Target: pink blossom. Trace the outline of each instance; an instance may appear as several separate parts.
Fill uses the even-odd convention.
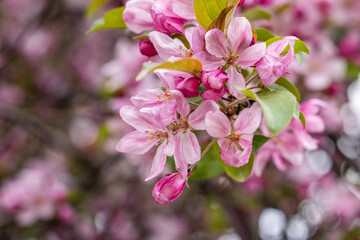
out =
[[[142,55],[144,55],[148,57],[151,57],[157,55],[157,52],[153,45],[149,39],[150,38],[141,38],[139,42],[139,49]]]
[[[250,46],[252,41],[252,32],[250,23],[245,17],[237,17],[232,19],[229,25],[227,35],[219,29],[213,29],[207,32],[205,36],[206,47],[206,51],[201,52],[193,56],[202,62],[203,70],[208,71],[221,68],[228,68],[227,74],[229,78],[228,84],[229,92],[238,98],[242,98],[244,96],[232,87],[234,85],[245,87],[245,81],[242,75],[238,70],[238,66],[242,68],[247,68],[253,65],[265,55],[266,49],[265,43],[260,43]]]
[[[206,100],[212,100],[216,101],[220,100],[222,96],[226,93],[226,88],[224,84],[228,79],[228,76],[224,74],[222,70],[213,70],[208,72],[206,71],[202,71],[201,74],[201,81],[203,85],[208,89],[201,93],[201,97]]]
[[[294,57],[294,48],[295,42],[297,38],[293,37],[286,37],[283,39],[275,42],[269,45],[266,51],[265,55],[260,61],[255,64],[256,68],[261,80],[266,86],[271,85],[279,78],[284,74],[288,66]],[[286,54],[282,56],[281,53],[285,50],[288,45],[289,49]]]
[[[143,154],[150,150],[153,146],[157,146],[156,153],[152,162],[150,173],[146,180],[149,180],[161,174],[165,166],[167,156],[172,156],[174,153],[174,141],[166,126],[156,119],[153,115],[143,112],[141,112],[133,106],[125,106],[120,109],[120,114],[123,120],[136,129],[136,130],[129,133],[122,138],[118,143],[116,147],[117,151],[125,153],[139,154]]]
[[[186,184],[186,179],[182,175],[178,173],[174,173],[167,176],[166,176],[157,182],[153,189],[152,194],[153,197],[158,203],[163,204],[171,202],[175,200],[180,196],[184,189]]]
[[[318,99],[311,99],[299,105],[300,111],[304,114],[306,121],[306,125],[305,130],[300,120],[293,120],[291,123],[291,127],[294,135],[303,145],[305,149],[309,150],[313,150],[317,149],[318,145],[317,140],[311,137],[310,133],[320,133],[324,132],[325,128],[325,123],[323,119],[319,115],[320,107],[326,107],[326,103]]]
[[[126,3],[124,12],[123,13],[123,18],[128,28],[132,31],[138,34],[145,31],[150,30],[153,28],[153,21],[152,19],[150,10],[153,5],[156,2],[153,0],[131,0]]]
[[[232,124],[227,116],[220,111],[209,112],[206,115],[205,123],[207,132],[213,137],[218,138],[218,142],[221,148],[221,158],[227,165],[231,166],[240,167],[248,162],[252,148],[252,141],[254,133],[260,124],[261,118],[261,109],[258,104],[254,104],[252,107],[244,109],[239,115],[233,124]]]
[[[35,160],[31,162],[32,163],[20,172],[15,179],[7,181],[0,190],[0,206],[10,212],[14,213],[17,221],[21,226],[29,226],[39,219],[48,220],[54,217],[58,204],[60,204],[68,194],[68,190],[63,178],[59,165],[59,161],[53,162],[46,160]]]

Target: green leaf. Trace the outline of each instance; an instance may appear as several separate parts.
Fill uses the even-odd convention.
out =
[[[260,41],[266,41],[272,38],[274,38],[274,36],[268,29],[260,28],[255,30],[255,34],[257,35],[257,40]]]
[[[213,145],[197,164],[196,168],[192,171],[192,176],[191,174],[190,178],[198,180],[206,179],[215,177],[223,173],[224,169],[222,168],[218,159],[220,155],[220,152],[216,153],[216,151],[220,151]],[[221,158],[220,161],[222,161]]]
[[[87,8],[86,13],[86,17],[90,17],[103,6],[109,2],[111,1],[109,0],[92,0],[88,7]]]
[[[300,112],[298,104],[295,105],[296,107],[293,113],[293,117],[297,120],[298,120],[300,116]]]
[[[207,30],[212,23],[217,19],[220,14],[227,6],[227,0],[195,0],[194,3],[194,9],[196,18],[200,25],[206,30]]]
[[[133,39],[137,39],[148,38],[149,36],[147,32],[146,34],[144,34],[133,37]]]
[[[152,69],[159,65],[159,63],[155,63],[150,61],[148,62],[144,62],[142,66],[142,68],[138,75],[136,77],[136,81],[139,81],[144,78],[147,74],[151,72]]]
[[[122,29],[126,28],[126,25],[123,19],[122,15],[125,8],[126,7],[120,7],[118,8],[112,9],[105,13],[104,17],[99,19],[95,21],[94,22],[90,29],[87,33],[88,34],[98,30],[105,29]]]
[[[308,48],[304,42],[298,39],[298,40],[295,41],[294,49],[294,53],[297,54],[301,53],[302,52],[306,52],[304,53],[309,54],[310,52]]]
[[[248,10],[243,13],[242,16],[247,18],[250,22],[255,20],[264,19],[271,19],[271,15],[268,11],[264,9],[259,7],[255,7]]]
[[[253,138],[252,147],[252,154],[254,154],[271,138],[261,135],[255,134]]]
[[[200,25],[206,30],[208,30],[210,25],[219,18],[219,17],[225,8],[232,6],[234,7],[228,11],[225,15],[226,15],[224,23],[226,29],[229,23],[240,0],[194,0],[194,10],[196,18]],[[218,21],[222,22],[220,20],[220,19]]]
[[[302,123],[304,128],[306,127],[306,120],[304,114],[301,112],[299,112],[299,119],[300,119]]]
[[[294,113],[296,114],[297,108],[297,102],[295,96],[284,88],[280,86],[268,86],[269,90],[274,89],[271,91],[259,94],[254,93],[249,90],[234,85],[233,88],[237,89],[245,94],[249,97],[256,100],[262,108],[266,123],[270,131],[273,135],[277,135],[281,130],[287,126],[290,122]]]
[[[150,62],[145,63],[143,64],[143,68],[136,78],[137,81],[141,80],[144,76],[151,72],[152,72],[157,69],[170,69],[183,71],[195,74],[199,73],[202,69],[202,65],[200,61],[196,59],[190,58],[185,58],[172,62],[165,62],[158,64]]]
[[[285,78],[284,77],[280,77],[275,83],[283,87],[293,94],[296,98],[296,99],[299,103],[301,99],[301,96],[298,90],[295,85],[294,85],[289,81]]]
[[[284,128],[289,124],[293,115],[296,110],[297,103],[295,97],[290,92],[281,90],[279,91],[272,91],[265,93],[256,95],[256,100],[260,105],[263,111],[266,123],[269,128],[270,132],[274,135],[276,135]]]
[[[220,163],[223,168],[227,174],[229,176],[233,179],[240,182],[244,182],[246,180],[251,176],[254,160],[254,156],[252,153],[250,157],[248,163],[240,167],[233,167],[229,166],[226,164],[221,160],[220,159]]]
[[[237,7],[235,6],[229,6],[222,10],[222,11],[219,16],[216,20],[212,22],[208,28],[208,30],[210,30],[216,28],[221,30],[224,31],[226,27],[226,21],[228,14],[233,14],[234,10],[233,12],[232,10]]]

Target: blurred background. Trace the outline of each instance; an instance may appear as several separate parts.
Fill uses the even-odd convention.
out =
[[[304,162],[299,166],[288,166],[287,171],[280,171],[270,163],[261,177],[253,177],[244,183],[237,183],[222,173],[215,178],[202,180],[190,179],[191,190],[187,189],[177,201],[164,205],[157,204],[150,194],[156,181],[144,182],[153,153],[146,155],[123,155],[115,151],[116,142],[131,129],[118,115],[119,108],[129,103],[129,98],[144,88],[158,87],[161,81],[150,75],[138,83],[134,80],[147,58],[139,53],[138,40],[133,40],[134,35],[127,30],[105,30],[86,35],[92,21],[112,8],[124,5],[126,1],[116,0],[110,1],[90,19],[85,16],[90,0],[1,0],[0,5],[0,240],[27,239],[71,240],[75,239],[140,240],[213,240],[288,239],[292,240],[319,239],[335,240],[342,239],[360,239],[360,84],[359,78],[360,60],[360,0],[247,0],[239,9],[239,13],[259,5],[273,14],[271,19],[252,22],[254,27],[266,27],[279,36],[294,35],[307,43],[312,53],[299,65],[295,60],[288,70],[287,78],[294,82],[301,91],[303,101],[315,97],[323,100],[328,104],[319,112],[326,125],[326,133],[313,135],[320,143],[318,149],[304,152]],[[167,173],[172,171],[169,165]]]

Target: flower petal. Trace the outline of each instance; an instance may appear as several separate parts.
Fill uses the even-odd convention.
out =
[[[195,111],[190,114],[189,117],[188,122],[191,127],[197,130],[205,130],[205,119],[206,113],[210,112],[211,111],[218,111],[219,109],[219,107],[217,103],[211,100],[205,100],[197,107]]]
[[[148,134],[137,131],[133,131],[125,135],[118,143],[116,147],[116,150],[120,152],[126,153],[139,154],[143,154],[145,153],[156,144],[157,141],[148,141],[149,137],[149,135]]]
[[[228,88],[230,93],[238,99],[242,99],[246,98],[246,95],[243,93],[233,88],[233,86],[238,86],[244,88],[245,88],[245,80],[242,74],[237,71],[233,66],[230,66],[228,70],[228,78],[229,76],[228,84]]]
[[[182,55],[183,51],[180,49],[186,49],[186,48],[182,42],[178,39],[173,39],[167,35],[156,31],[152,31],[154,32],[149,33],[149,37],[159,55],[163,60],[167,60],[171,57],[183,57]]]
[[[206,33],[205,38],[206,46],[206,50],[211,54],[219,58],[221,58],[228,55],[228,45],[229,45],[225,35],[221,30],[217,29],[212,29]]]
[[[250,23],[246,18],[242,17],[237,17],[232,19],[229,25],[227,35],[228,35],[228,39],[230,43],[231,49],[236,51],[240,51],[248,47],[250,44],[252,40],[252,32]]]
[[[186,132],[182,141],[182,150],[184,154],[186,162],[189,164],[193,164],[200,160],[201,153],[201,149],[197,138],[195,134],[190,131]]]
[[[247,48],[240,52],[239,56],[237,60],[237,64],[242,68],[246,68],[253,65],[261,59],[265,55],[266,51],[266,44],[264,43],[258,43],[256,44],[251,46]]]
[[[217,69],[225,65],[225,61],[221,58],[219,58],[211,54],[206,51],[202,51],[194,55],[193,58],[198,59],[202,64],[203,70],[209,71]]]
[[[234,128],[235,132],[243,134],[253,134],[260,125],[262,113],[260,106],[256,103],[249,108],[246,108],[240,112],[240,113],[234,124]]]
[[[165,166],[167,157],[165,153],[166,144],[164,143],[160,145],[157,150],[153,160],[149,176],[144,180],[146,181],[150,180],[161,174]]]
[[[151,129],[162,129],[162,126],[160,122],[156,120],[154,116],[150,114],[143,112],[141,112],[134,107],[129,105],[125,106],[123,106],[120,110],[120,115],[125,122],[132,126],[139,131],[143,132],[148,130]]]
[[[206,114],[205,123],[206,129],[209,134],[213,137],[218,138],[222,138],[230,134],[231,132],[231,125],[230,121],[225,114],[218,110],[219,111],[209,112]]]

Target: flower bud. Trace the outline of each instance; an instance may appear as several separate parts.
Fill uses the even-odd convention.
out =
[[[184,79],[182,78],[176,80],[175,85],[177,90],[181,91],[186,98],[190,98],[195,97],[199,95],[198,90],[199,85],[200,87],[200,83],[197,77],[191,77],[187,78]]]
[[[152,43],[149,38],[141,38],[139,44],[139,49],[142,55],[144,55],[148,57],[150,57],[154,56],[158,54]]]
[[[184,189],[186,182],[186,178],[183,177],[181,173],[174,173],[169,175],[168,175],[163,178],[157,182],[153,189],[152,194],[153,197],[158,203],[163,204],[171,202],[178,198],[181,194]]]
[[[206,88],[211,89],[219,90],[224,86],[224,82],[228,80],[228,76],[224,74],[222,70],[213,70],[208,72],[206,71],[202,71],[201,76],[201,81],[204,85]]]

